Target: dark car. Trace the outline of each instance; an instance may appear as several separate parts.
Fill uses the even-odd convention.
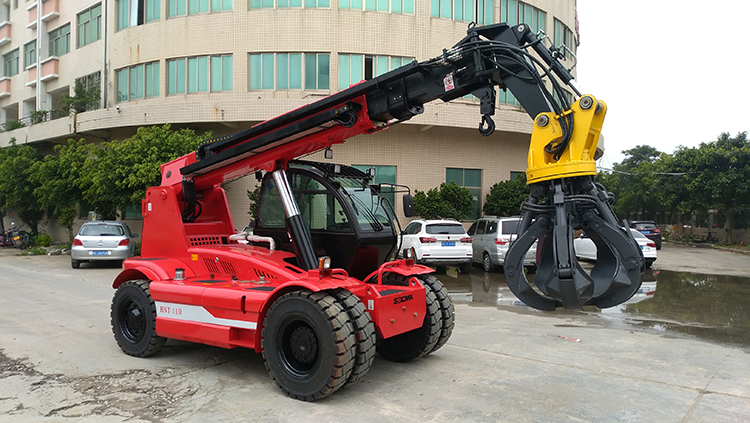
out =
[[[661,231],[653,221],[632,221],[631,224],[631,228],[636,230],[640,232],[645,236],[651,240],[656,244],[656,249],[659,250],[661,249],[662,243]]]

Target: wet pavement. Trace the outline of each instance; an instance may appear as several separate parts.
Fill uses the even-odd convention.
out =
[[[750,278],[726,275],[714,275],[653,269],[647,269],[643,289],[626,303],[615,307],[601,310],[593,306],[585,307],[583,313],[599,316],[609,327],[687,335],[728,345],[750,346],[750,300]],[[509,290],[502,272],[485,272],[477,267],[468,274],[459,274],[454,270],[438,277],[446,286],[454,302],[483,306],[497,307],[505,310],[521,312],[545,313],[526,306]],[[579,313],[559,310],[553,314],[574,315]],[[655,292],[647,293],[653,287],[657,288]],[[533,277],[529,275],[529,281],[533,283]]]

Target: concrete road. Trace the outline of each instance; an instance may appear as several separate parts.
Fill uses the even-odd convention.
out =
[[[672,334],[643,332],[630,328],[613,328],[598,316],[480,307],[456,304],[456,329],[448,344],[429,357],[404,365],[377,358],[364,380],[313,404],[286,398],[267,375],[260,355],[246,349],[229,350],[171,340],[158,355],[144,360],[121,354],[110,333],[109,308],[113,292],[110,284],[119,269],[100,266],[71,270],[68,256],[16,257],[3,250],[0,260],[0,422],[238,422],[242,421],[281,422],[425,422],[480,421],[530,422],[591,421],[618,422],[746,422],[750,415],[750,350],[717,345]],[[686,252],[666,246],[659,253],[661,257]],[[712,251],[705,254],[728,254]]]

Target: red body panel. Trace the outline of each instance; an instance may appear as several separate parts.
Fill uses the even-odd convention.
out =
[[[347,289],[360,297],[371,314],[381,337],[386,338],[420,327],[425,319],[425,289],[416,278],[411,278],[407,287],[382,285],[382,274],[386,271],[408,276],[431,272],[431,269],[403,260],[380,266],[376,283],[366,283],[351,277],[344,270],[332,269],[306,271],[295,266],[295,257],[291,253],[232,242],[228,237],[235,233],[224,191],[219,184],[258,169],[271,170],[297,157],[329,146],[356,135],[379,130],[368,118],[365,97],[353,101],[361,104],[357,122],[352,128],[336,125],[316,133],[308,134],[254,151],[216,169],[207,169],[191,177],[200,196],[201,213],[192,223],[182,223],[183,199],[180,169],[197,161],[194,153],[189,154],[162,166],[162,186],[149,188],[142,203],[143,233],[140,256],[125,260],[124,269],[112,285],[116,288],[127,280],[146,279],[151,281],[149,290],[156,307],[156,333],[161,336],[229,348],[241,346],[260,351],[263,321],[270,306],[276,299],[287,292],[304,289],[312,291]],[[177,279],[178,269],[183,269],[183,276]]]

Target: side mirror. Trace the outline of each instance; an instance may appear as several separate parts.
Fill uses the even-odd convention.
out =
[[[132,236],[132,238],[137,238],[139,235],[137,233],[133,233]]]
[[[414,208],[412,196],[408,194],[404,194],[402,199],[404,216],[407,217],[413,217],[414,213],[413,208]]]

